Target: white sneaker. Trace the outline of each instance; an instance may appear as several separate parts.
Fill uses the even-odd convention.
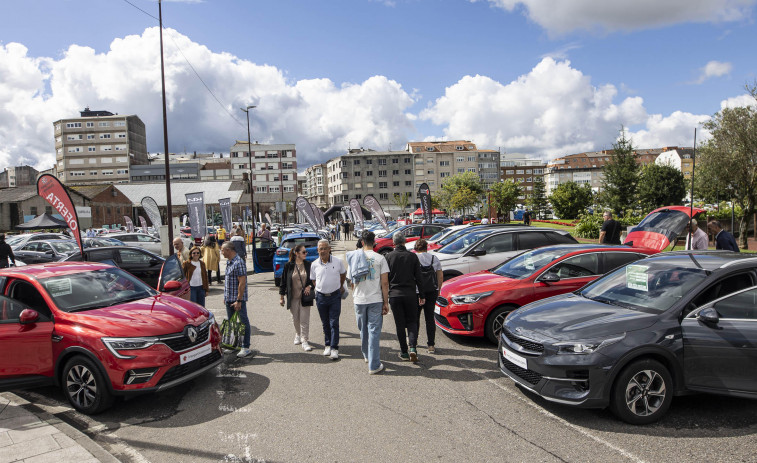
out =
[[[330,353],[330,359],[333,360],[338,360],[339,356],[338,353],[338,349],[332,349]]]
[[[301,339],[299,335],[296,335],[294,339],[294,345],[298,345],[301,344]]]
[[[306,340],[302,342],[302,349],[303,347],[304,351],[309,352],[313,350],[313,349]]]
[[[248,348],[243,348],[237,353],[237,357],[242,358],[246,357],[251,355],[252,351]]]
[[[373,375],[382,372],[385,368],[384,364],[382,363],[380,363],[379,367],[375,370],[369,370],[369,374]]]
[[[331,348],[330,346],[326,346],[323,353],[324,356],[327,356],[331,355]]]

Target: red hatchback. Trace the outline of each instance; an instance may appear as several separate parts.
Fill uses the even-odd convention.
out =
[[[177,297],[158,292],[127,272],[109,265],[96,263],[61,262],[0,270],[0,391],[47,385],[61,386],[68,400],[79,411],[89,414],[100,412],[110,405],[114,397],[163,390],[185,382],[221,364],[220,332],[212,314],[201,306]],[[173,291],[182,286],[177,281],[158,286]]]
[[[411,224],[399,228],[389,233],[383,237],[376,239],[373,250],[381,254],[386,254],[394,250],[393,237],[395,233],[400,233],[404,234],[408,248],[412,249],[413,245],[409,244],[421,238],[427,239],[438,233],[444,229],[447,225],[433,224]]]

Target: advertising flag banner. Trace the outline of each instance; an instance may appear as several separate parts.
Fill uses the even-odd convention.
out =
[[[222,199],[219,199],[219,204],[221,212],[222,218],[223,228],[230,232],[232,229],[232,217],[231,202],[230,198],[226,198]]]
[[[192,237],[201,239],[205,236],[207,223],[203,192],[198,192],[196,193],[188,193],[185,195],[187,204]]]
[[[316,221],[313,209],[308,201],[303,197],[301,196],[296,199],[295,204],[297,210],[300,214],[303,219],[315,230],[319,228]]]
[[[321,222],[321,218],[319,213],[319,209],[312,203],[309,203],[316,225],[316,229],[313,231],[316,231],[321,228],[322,228]]]
[[[140,216],[139,215],[139,220],[143,231],[146,235],[148,233],[148,229],[146,221],[144,217]]]
[[[378,200],[372,195],[366,195],[363,202],[366,207],[371,213],[375,219],[379,221],[383,228],[388,231],[389,229],[385,216],[384,212]]]
[[[265,213],[265,218],[269,225],[272,225],[272,222],[270,216],[268,212]]]
[[[428,224],[432,224],[432,213],[430,191],[429,187],[426,182],[420,185],[418,193],[419,193],[424,223]]]
[[[129,233],[133,233],[134,231],[134,225],[130,217],[126,216],[124,216],[124,220],[127,230]]]
[[[353,198],[349,202],[352,218],[357,230],[358,229],[364,229],[364,223],[363,216],[360,203],[357,199]]]
[[[343,221],[347,221],[348,220],[346,210],[344,207],[341,211],[340,209],[340,214],[342,218]]]
[[[79,221],[77,213],[69,194],[65,188],[56,177],[49,174],[42,174],[37,181],[37,187],[38,195],[40,195],[58,211],[73,233],[82,254],[83,250],[81,235],[79,228]]]
[[[324,213],[320,208],[317,208],[317,210],[319,217],[320,221],[321,229],[325,229],[326,227],[326,223]]]
[[[162,224],[160,212],[158,206],[156,202],[153,198],[148,196],[141,199],[141,204],[152,224],[155,229],[159,229]]]

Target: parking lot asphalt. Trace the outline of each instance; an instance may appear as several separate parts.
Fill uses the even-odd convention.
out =
[[[88,435],[119,460],[128,462],[365,461],[521,461],[618,462],[756,461],[757,401],[703,395],[675,398],[667,416],[656,425],[637,427],[622,423],[605,410],[582,410],[549,403],[517,387],[497,370],[496,348],[482,339],[453,338],[437,331],[437,354],[431,355],[419,348],[419,363],[400,362],[392,314],[385,316],[380,352],[387,371],[378,375],[369,375],[361,354],[351,297],[342,303],[340,360],[332,361],[322,355],[323,335],[316,309],[311,310],[311,353],[293,344],[294,332],[288,312],[281,306],[271,273],[250,276],[248,309],[252,325],[252,348],[258,352],[253,359],[239,359],[228,353],[222,368],[165,392],[116,402],[111,409],[90,418],[71,410],[60,392],[51,388],[19,393],[26,399]],[[213,285],[206,303],[220,321],[225,318],[222,286]],[[354,241],[335,245],[336,256],[354,247]],[[421,331],[418,345],[425,346],[426,334]]]

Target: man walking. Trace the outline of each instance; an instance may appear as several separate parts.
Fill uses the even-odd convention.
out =
[[[343,291],[343,285],[346,279],[346,270],[342,261],[331,256],[331,248],[328,240],[323,239],[318,242],[318,250],[319,258],[311,263],[310,279],[314,282],[316,293],[316,304],[322,323],[324,334],[324,343],[325,347],[323,355],[328,356],[333,360],[338,360],[339,330],[339,319],[341,312],[341,295]]]
[[[396,232],[393,237],[394,251],[390,252],[386,257],[389,267],[389,301],[395,322],[398,339],[400,346],[400,358],[405,361],[417,362],[418,308],[426,303],[422,295],[434,288],[425,288],[421,274],[420,264],[417,256],[406,249],[405,244],[406,240],[404,235]],[[419,290],[416,295],[416,286]]]
[[[15,267],[15,263],[16,265],[15,257],[13,253],[12,248],[6,243],[4,234],[0,233],[0,268],[7,268],[9,265],[9,259]]]
[[[336,240],[341,240],[341,230],[343,223],[340,219],[336,224],[335,230],[336,232]]]
[[[601,228],[599,240],[599,244],[612,244],[621,245],[620,241],[621,227],[620,223],[613,219],[612,213],[609,211],[605,211],[603,215],[604,222]]]
[[[716,250],[727,250],[737,252],[741,252],[732,234],[722,229],[721,223],[716,220],[708,222],[708,230],[715,236]]]
[[[380,335],[382,330],[383,318],[389,311],[389,267],[385,258],[372,250],[375,242],[375,234],[369,230],[362,233],[362,239],[365,251],[359,249],[351,252],[356,253],[364,252],[369,268],[369,273],[363,278],[353,282],[353,296],[358,330],[361,338],[361,351],[369,367],[369,374],[376,374],[384,370],[384,365],[380,362],[379,347]]]
[[[184,242],[180,237],[176,237],[173,242],[174,249],[177,256],[182,265],[185,261],[189,261],[189,250],[184,246]]]
[[[687,240],[685,248],[687,250],[707,250],[709,242],[707,235],[704,231],[698,228],[698,224],[696,219],[691,219],[689,228],[691,231],[691,235],[687,235]]]
[[[234,246],[231,242],[225,242],[222,248],[223,255],[227,260],[225,275],[224,292],[224,301],[228,319],[230,319],[235,312],[239,314],[240,319],[244,326],[245,330],[242,348],[236,357],[249,357],[252,353],[250,349],[250,325],[247,312],[246,303],[248,298],[247,283],[247,273],[246,264],[242,258],[236,253]]]

